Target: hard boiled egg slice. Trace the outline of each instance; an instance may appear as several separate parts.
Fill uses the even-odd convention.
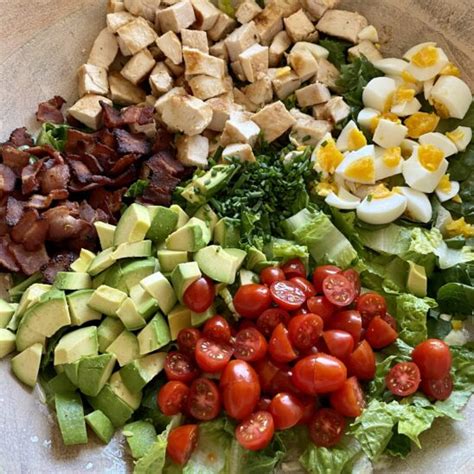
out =
[[[360,127],[366,130],[373,130],[373,125],[380,115],[380,112],[374,109],[370,108],[363,108],[359,113],[357,117],[357,121]]]
[[[338,149],[335,142],[330,133],[327,133],[315,148],[312,154],[312,160],[315,164],[314,169],[319,172],[323,173],[324,176],[334,173],[336,169],[344,159],[344,155]]]
[[[460,187],[459,182],[454,181],[450,181],[449,174],[445,174],[442,178],[435,190],[435,192],[440,202],[444,202],[449,200],[455,197],[459,193]]]
[[[326,197],[325,202],[329,205],[336,208],[344,210],[352,210],[357,208],[360,203],[360,199],[353,195],[343,188],[339,188],[337,195],[333,191]]]
[[[459,78],[454,76],[441,76],[435,83],[431,91],[429,99],[435,108],[437,112],[441,117],[446,118],[451,117],[459,119],[463,119],[467,112],[472,102],[472,94],[467,84]]]
[[[416,94],[420,93],[423,89],[423,83],[415,79],[415,78],[405,71],[404,71],[401,76],[386,76],[392,78],[395,82],[398,88],[402,87],[407,88],[413,90]]]
[[[363,92],[363,102],[365,107],[369,107],[377,110],[383,112],[390,109],[392,97],[397,88],[396,82],[393,78],[385,77],[378,77],[371,80],[366,86]]]
[[[344,178],[345,180],[363,184],[375,184],[375,149],[374,145],[368,145],[358,150],[347,153],[343,161],[339,165],[336,170],[336,172],[339,176]]]
[[[418,222],[425,223],[429,222],[432,216],[432,207],[429,199],[425,193],[406,187],[397,187],[392,190],[406,197],[407,201],[407,206],[405,212],[406,215],[411,219]]]
[[[405,159],[411,156],[413,152],[415,147],[419,145],[416,141],[409,139],[404,139],[400,144],[402,155]]]
[[[361,202],[356,211],[358,218],[363,221],[372,224],[387,224],[392,222],[401,216],[405,210],[407,205],[407,200],[405,196],[388,190],[382,185],[380,185]]]
[[[444,152],[432,145],[420,145],[415,148],[410,158],[403,162],[403,167],[402,171],[406,182],[410,187],[416,190],[427,193],[432,193],[435,189],[448,168],[448,162],[444,157]]]
[[[354,151],[359,149],[367,145],[367,141],[365,136],[358,128],[354,121],[351,120],[343,129],[340,134],[337,140],[336,145],[338,149],[342,152],[349,151]]]
[[[386,75],[395,76],[401,76],[403,72],[408,67],[408,62],[402,59],[396,58],[384,58],[379,60],[378,60],[373,63],[375,67],[381,71]]]
[[[433,78],[440,73],[449,62],[448,58],[442,49],[437,47],[434,43],[430,44],[425,43],[412,48],[403,56],[410,61],[410,62],[405,71],[419,81],[425,81]]]
[[[393,113],[400,117],[404,117],[412,115],[420,110],[422,105],[416,97],[411,100],[407,102],[403,102],[392,106],[391,111]]]
[[[375,162],[375,180],[377,181],[392,176],[399,174],[402,172],[403,159],[401,153],[401,147],[394,147],[386,149],[379,147],[375,147],[375,154],[376,155]]]
[[[440,119],[439,116],[433,113],[418,112],[405,119],[404,123],[408,128],[408,137],[413,138],[418,138],[425,133],[429,133],[435,130],[438,125]]]
[[[446,158],[459,152],[454,143],[447,137],[441,133],[437,132],[432,132],[423,135],[419,137],[419,143],[422,145],[433,145],[439,149],[443,151],[445,159]]]
[[[429,100],[430,95],[433,87],[434,85],[435,79],[433,78],[423,83],[423,91],[425,100]]]
[[[471,127],[459,126],[454,130],[445,134],[455,145],[459,151],[465,151],[467,147],[472,140],[473,134]]]
[[[374,133],[373,140],[376,144],[384,148],[396,147],[400,145],[402,141],[406,136],[408,131],[407,127],[399,123],[392,122],[391,120],[384,119],[380,119]]]
[[[403,56],[404,60],[410,61],[414,55],[418,53],[421,50],[429,46],[436,47],[436,43],[434,42],[425,42],[414,46],[409,49]]]

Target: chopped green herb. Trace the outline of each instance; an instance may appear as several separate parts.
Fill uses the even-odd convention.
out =
[[[347,50],[350,48],[351,44],[342,40],[330,39],[326,38],[319,41],[320,45],[329,51],[329,55],[328,60],[332,63],[340,70],[341,66],[347,63]]]
[[[134,198],[140,196],[142,196],[145,190],[148,186],[150,181],[146,180],[139,179],[129,187],[125,194],[125,197],[130,197]]]

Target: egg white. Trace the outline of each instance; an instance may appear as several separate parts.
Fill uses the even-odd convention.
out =
[[[387,151],[386,149],[379,147],[375,147],[375,179],[376,181],[384,179],[401,173],[403,165],[403,158],[401,158],[399,162],[396,166],[392,167],[387,165],[384,160],[384,155]]]
[[[426,145],[431,144],[443,151],[446,158],[455,154],[459,152],[455,144],[447,137],[441,133],[437,132],[430,132],[432,133],[427,133],[419,137],[419,143],[422,145]]]
[[[464,81],[457,77],[448,75],[439,77],[431,90],[429,98],[430,102],[435,101],[440,104],[442,104],[449,114],[449,117],[460,119],[464,118],[472,102],[472,94],[469,87]]]
[[[399,146],[404,138],[407,136],[408,128],[402,124],[396,123],[386,119],[380,119],[376,128],[374,132],[373,139],[376,144],[384,148],[387,148]]]
[[[450,140],[454,143],[458,150],[459,151],[465,151],[468,146],[472,140],[473,134],[472,128],[464,126],[459,126],[449,134],[449,133],[446,134]],[[458,133],[461,137],[457,137]]]
[[[435,193],[441,203],[449,200],[453,198],[459,193],[460,187],[460,183],[456,181],[450,181],[451,188],[449,192],[447,192],[441,189],[440,185],[435,189]]]
[[[336,208],[343,210],[353,210],[357,208],[360,203],[360,199],[347,191],[343,188],[339,188],[337,195],[333,192],[332,192],[326,197],[325,202],[329,205]]]
[[[377,110],[383,112],[389,103],[393,94],[397,88],[396,82],[393,78],[385,77],[378,77],[371,80],[364,89],[363,94],[363,102],[365,107],[369,107]]]
[[[426,223],[430,221],[432,216],[432,206],[429,199],[425,193],[406,187],[397,187],[396,192],[404,196],[407,200],[407,205],[405,213],[409,218],[417,222]]]
[[[368,145],[358,150],[347,153],[343,161],[339,165],[336,170],[336,174],[345,179],[346,181],[350,181],[362,184],[375,184],[375,173],[373,180],[370,176],[362,177],[357,177],[357,178],[347,175],[347,169],[352,165],[363,159],[368,158],[372,164],[375,171],[375,149],[374,145]]]
[[[359,219],[370,224],[380,225],[381,224],[387,224],[393,222],[403,214],[407,205],[407,200],[405,196],[395,193],[390,193],[389,196],[382,198],[374,198],[370,199],[370,194],[365,198],[357,208],[356,212]]]

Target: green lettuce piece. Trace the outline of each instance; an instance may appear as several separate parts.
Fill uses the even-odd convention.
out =
[[[41,129],[36,140],[36,145],[48,145],[52,146],[55,150],[63,151],[67,140],[67,131],[71,126],[64,124],[55,124],[46,122],[42,124]]]
[[[323,47],[329,51],[329,55],[328,60],[333,64],[340,70],[341,66],[347,63],[346,55],[348,50],[351,46],[351,44],[347,42],[339,40],[327,38],[319,40],[319,45]]]
[[[273,238],[271,244],[271,255],[270,259],[282,260],[285,261],[289,260],[293,258],[297,258],[301,259],[304,263],[308,264],[309,258],[308,248],[303,245],[299,245],[293,241],[283,239]]]
[[[462,315],[470,315],[474,314],[474,287],[466,284],[450,282],[438,288],[437,297],[437,301],[441,310],[447,313],[455,315],[459,314]]]
[[[418,448],[421,448],[421,444],[419,440],[419,435],[430,428],[435,418],[443,415],[442,413],[433,408],[428,407],[422,408],[412,405],[405,407],[399,412],[398,429],[398,433],[404,435],[416,444]]]
[[[407,251],[409,247],[410,235],[410,229],[393,224],[391,224],[378,230],[359,229],[359,235],[363,245],[372,250],[387,255],[400,255]]]
[[[394,433],[387,446],[385,453],[395,457],[399,457],[403,459],[409,455],[411,451],[411,439],[404,435],[394,432]]]

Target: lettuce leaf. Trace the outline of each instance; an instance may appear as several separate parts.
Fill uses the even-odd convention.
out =
[[[460,283],[450,282],[439,288],[437,294],[437,301],[441,310],[452,315],[461,315],[465,316],[474,314],[474,287],[466,284]]]
[[[63,151],[67,140],[67,130],[71,127],[66,124],[55,124],[46,122],[42,124],[41,129],[36,140],[36,145],[50,145],[55,149],[59,151]]]

